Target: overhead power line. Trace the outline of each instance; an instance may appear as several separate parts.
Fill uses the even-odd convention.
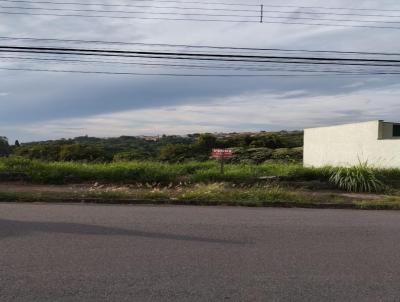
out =
[[[86,9],[80,9],[48,8],[28,7],[8,6],[4,6],[0,5],[0,8],[9,9],[35,10],[56,11],[60,11],[65,12],[69,11],[76,12],[84,12],[107,13],[112,13],[135,14],[140,14],[163,15],[167,15],[190,16],[194,16],[217,17],[238,17],[258,18],[258,15],[252,15],[218,14],[196,13],[189,13],[191,12],[186,13],[166,12],[161,12],[151,13],[144,11],[135,11],[113,10],[108,10]]]
[[[164,10],[180,10],[187,11],[187,10],[194,11],[213,11],[236,12],[248,12],[257,13],[259,18],[260,9],[240,9],[207,7],[168,6],[146,5],[122,4],[94,3],[66,2],[42,1],[12,0],[0,0],[0,2],[13,3],[45,4],[67,6],[65,5],[74,6],[85,6],[89,7],[98,6],[115,8],[113,7],[136,8],[156,9],[151,13],[161,13],[157,10],[163,9]],[[299,7],[300,11],[289,11],[265,9],[265,7],[272,7],[269,5],[263,5],[262,13],[265,15],[270,13],[289,14],[295,13],[305,15],[318,15],[341,16],[351,16],[374,17],[400,18],[400,15],[353,13],[344,13],[328,11],[321,11],[321,8],[316,12],[314,8],[312,11],[305,11],[304,8]],[[30,6],[31,7],[11,6],[2,6],[2,8],[14,9],[49,10],[58,11],[63,10],[87,12],[112,12],[129,13],[129,11],[123,10],[115,11],[106,10],[84,9],[55,8],[47,7],[49,6],[43,8]]]
[[[374,8],[340,7],[318,6],[280,5],[265,3],[254,4],[244,3],[211,2],[195,1],[188,1],[158,0],[157,1],[151,0],[131,0],[130,3],[146,3],[150,2],[152,4],[146,6],[156,8],[155,4],[166,3],[179,4],[181,8],[188,5],[197,4],[213,6],[242,7],[251,7],[255,9],[247,10],[255,12],[260,10],[257,9],[262,5],[266,8],[279,8],[321,10],[332,10],[365,11],[388,12],[400,12],[400,9],[388,9]],[[134,4],[115,4],[94,2],[88,3],[76,1],[75,2],[67,1],[60,1],[40,0],[36,1],[24,0],[1,0],[0,2],[19,3],[40,4],[65,5],[93,6],[116,7],[146,7],[142,5]],[[163,6],[160,8],[173,8],[170,6]],[[233,9],[237,11],[248,11],[241,9]],[[222,9],[213,7],[212,10]],[[225,10],[229,8],[221,8]]]
[[[157,12],[135,11],[113,10],[83,9],[61,8],[49,8],[31,7],[9,6],[4,6],[0,5],[0,8],[9,9],[34,10],[54,11],[69,12],[81,12],[108,13],[112,14],[114,13],[133,14],[140,15],[140,14],[159,15],[189,16],[206,17],[233,17],[248,18],[252,18],[254,22],[258,22],[259,15],[249,15],[227,14],[190,13],[164,12]],[[367,23],[397,24],[400,24],[400,21],[368,20],[341,19],[327,18],[304,17],[300,16],[262,16],[266,19],[283,19],[300,20],[323,21],[348,22]],[[117,18],[122,16],[111,16]]]
[[[205,19],[183,18],[178,18],[156,17],[130,16],[121,16],[99,15],[94,15],[72,14],[65,14],[45,13],[41,13],[19,12],[8,12],[0,11],[0,14],[15,15],[21,15],[44,16],[68,17],[96,18],[102,18],[119,19],[123,19],[154,20],[178,21],[188,21],[211,22],[218,22],[241,23],[258,23],[257,21],[245,20],[233,20],[211,19]]]
[[[400,30],[400,20],[395,20],[398,16],[378,14],[344,13],[327,12],[325,8],[317,8],[324,11],[300,11],[306,9],[315,9],[314,7],[274,5],[260,5],[260,9],[232,9],[228,3],[218,2],[220,6],[228,5],[228,7],[218,7],[214,8],[200,7],[193,7],[181,6],[200,2],[194,1],[161,1],[161,3],[179,3],[179,6],[138,5],[136,4],[120,4],[69,2],[63,2],[44,0],[38,1],[16,0],[0,0],[0,2],[13,3],[29,3],[29,6],[11,6],[1,5],[0,8],[7,11],[0,11],[0,14],[15,15],[46,16],[62,17],[95,18],[154,20],[183,21],[208,22],[251,23],[286,24],[320,26],[387,29]],[[116,10],[93,8],[93,6],[100,6],[103,8],[113,8],[117,7],[130,8],[148,8],[150,11],[136,10]],[[359,18],[357,19],[335,18],[331,16],[353,16],[362,17],[389,18],[392,20],[373,19],[375,20]],[[271,10],[266,10],[265,7],[296,8],[297,10],[293,11]],[[217,2],[207,2],[210,5],[216,5]],[[47,5],[60,5],[63,7],[52,7]],[[76,8],[76,6],[85,6],[89,8]],[[169,11],[159,11],[159,9],[165,9]],[[46,4],[47,6],[37,6]]]
[[[326,68],[317,70],[307,69],[291,69],[279,67],[263,67],[258,65],[256,66],[236,65],[238,64],[233,65],[195,64],[182,64],[160,63],[159,62],[151,63],[151,61],[137,61],[133,62],[127,61],[115,61],[93,60],[69,59],[50,57],[43,58],[41,57],[32,57],[10,56],[0,56],[0,59],[20,60],[50,62],[55,63],[81,65],[83,64],[88,65],[95,63],[118,65],[136,65],[144,67],[165,67],[183,69],[192,69],[215,70],[247,71],[254,71],[261,72],[270,71],[291,72],[322,73],[320,72],[329,73],[352,74],[366,73],[366,70],[360,68],[347,71],[349,70],[332,69]],[[400,74],[400,70],[396,71],[390,71],[391,74]],[[387,70],[384,72],[389,74]],[[378,73],[378,70],[373,71]]]
[[[165,58],[178,58],[188,59],[193,58],[197,60],[204,59],[208,59],[229,60],[233,59],[239,61],[274,59],[277,60],[290,60],[312,62],[339,62],[342,64],[350,62],[377,63],[395,63],[399,64],[400,60],[396,59],[391,59],[350,58],[328,57],[292,56],[266,55],[255,55],[233,54],[198,53],[194,52],[177,52],[143,51],[124,50],[102,49],[75,48],[57,47],[43,47],[21,46],[0,45],[0,51],[11,52],[49,53],[63,54],[63,53],[79,55],[99,55],[104,56],[111,55],[128,56],[126,55],[145,56],[159,56]]]
[[[281,77],[304,76],[310,76],[308,75],[304,75],[282,74],[241,74],[237,75],[227,74],[193,74],[171,73],[154,73],[132,72],[119,72],[97,71],[71,70],[50,69],[36,68],[14,68],[0,67],[1,70],[18,71],[37,71],[44,72],[67,73],[94,74],[119,75],[124,75],[147,76],[160,76],[183,77],[271,77]]]
[[[371,8],[367,8],[347,7],[339,7],[319,6],[306,6],[286,5],[277,5],[269,4],[265,5],[264,3],[264,6],[269,7],[292,8],[301,9],[314,9],[335,10],[339,10],[360,11],[370,11],[391,12],[399,12],[400,10],[400,9],[387,9]]]
[[[200,4],[215,5],[238,6],[258,7],[262,4],[267,7],[276,7],[293,8],[316,9],[339,10],[347,10],[360,11],[364,10],[371,11],[384,11],[388,12],[395,11],[400,11],[400,9],[385,9],[373,8],[341,7],[319,6],[307,6],[285,5],[265,4],[261,3],[257,4],[243,3],[238,3],[216,2],[212,2],[190,1],[164,0],[159,0],[155,1],[151,0],[130,0],[133,2],[154,2],[169,3],[192,4]]]
[[[181,77],[319,77],[322,75],[327,76],[322,73],[320,74],[235,74],[192,74],[170,73],[147,73],[137,72],[139,73],[131,72],[119,72],[97,71],[71,70],[50,69],[36,68],[16,68],[0,67],[0,70],[17,71],[30,71],[41,72],[64,73],[93,74],[114,75],[121,75],[144,76],[158,76]],[[374,73],[373,72],[369,73],[353,73],[347,74],[335,73],[331,74],[335,76],[339,75],[341,76],[345,75],[352,76],[358,75],[359,76],[384,75],[399,75],[400,73],[394,73],[378,72]]]
[[[82,73],[91,74],[140,75],[180,76],[195,77],[207,76],[212,77],[238,77],[291,76],[322,75],[388,75],[395,76],[400,75],[400,57],[377,55],[366,58],[358,57],[329,56],[323,56],[317,57],[308,53],[300,55],[279,54],[266,52],[259,54],[215,52],[206,52],[188,51],[173,50],[169,51],[114,49],[39,46],[0,45],[0,61],[4,64],[5,60],[16,60],[31,64],[37,62],[41,62],[40,68],[33,66],[9,66],[0,66],[6,70],[15,70]],[[43,67],[43,62],[47,62],[52,65],[92,65],[90,70],[74,70],[63,68],[52,69]],[[132,69],[132,66],[151,68],[174,69],[180,72],[168,72],[162,71],[153,73],[149,73],[136,70],[120,70],[120,67]],[[119,66],[117,71],[103,69],[112,67]],[[22,53],[31,55],[28,56],[14,55]],[[220,73],[221,69],[228,73]],[[117,61],[107,59],[118,59]]]
[[[93,2],[89,3],[79,2],[71,2],[61,1],[63,2],[57,1],[58,2],[53,1],[41,0],[37,1],[21,0],[0,0],[0,2],[17,3],[41,4],[61,5],[88,6],[118,7],[146,8],[164,8],[168,9],[172,8],[177,9],[175,8],[184,9],[196,9],[215,10],[219,10],[242,11],[256,12],[260,11],[255,9],[249,10],[225,8],[202,8],[196,7],[172,6],[162,6],[148,5],[126,4],[115,4],[105,3]],[[181,3],[179,2],[173,2],[176,3]]]
[[[157,43],[130,42],[118,41],[94,40],[69,39],[49,38],[18,37],[7,36],[0,36],[0,40],[26,41],[37,42],[55,42],[68,43],[91,44],[117,45],[142,46],[147,46],[152,47],[156,46],[178,48],[201,49],[235,50],[254,51],[268,51],[291,52],[320,53],[329,54],[329,53],[338,54],[376,55],[389,56],[400,56],[400,52],[398,53],[389,52],[357,51],[322,50],[298,49],[269,48],[245,47],[222,46],[210,45],[201,45],[179,44]]]
[[[190,4],[213,5],[221,6],[246,7],[258,7],[261,5],[259,4],[241,4],[237,3],[217,2],[192,1],[185,1],[163,0],[159,0],[155,1],[151,0],[131,0],[131,2],[139,2],[143,3],[147,2],[156,3],[171,3],[185,5]],[[42,3],[65,4],[70,4],[81,5],[79,4],[85,5],[81,3],[83,2],[74,2],[52,1],[45,1],[41,0],[39,1],[17,0],[1,0],[4,2],[20,2],[27,3],[27,2],[35,4],[36,3]],[[124,4],[103,4],[106,6],[124,6]],[[102,4],[92,4],[95,5],[104,5]]]
[[[153,4],[156,3],[170,3],[184,5],[199,4],[203,5],[220,6],[243,7],[260,7],[261,4],[265,7],[287,8],[304,9],[312,9],[335,10],[363,11],[397,12],[400,12],[400,9],[365,8],[366,7],[341,7],[319,6],[309,6],[269,4],[266,4],[261,2],[257,4],[245,3],[236,3],[220,2],[198,1],[188,1],[166,0],[132,0],[129,2],[138,3],[147,3],[149,2]],[[87,5],[117,6],[122,6],[133,5],[131,4],[116,4],[88,3],[76,2],[54,1],[45,1],[11,0],[2,0],[2,2],[28,3],[33,4],[37,3],[58,4]]]
[[[0,2],[15,3],[42,4],[59,5],[63,6],[67,5],[80,6],[87,6],[91,7],[95,6],[108,7],[115,8],[113,7],[138,8],[166,9],[191,10],[217,11],[245,12],[253,12],[257,13],[261,10],[257,9],[245,9],[225,8],[221,8],[211,7],[213,8],[202,7],[194,6],[196,7],[188,6],[168,6],[146,5],[124,4],[95,3],[91,2],[90,3],[74,2],[65,2],[43,1],[34,1],[34,2],[26,0],[0,0]]]
[[[14,12],[8,12],[0,11],[0,14],[15,15],[22,15],[45,16],[68,17],[97,18],[123,19],[154,20],[179,21],[213,22],[228,23],[260,23],[259,21],[245,20],[206,19],[182,18],[151,17],[135,16],[121,16],[99,15],[66,14],[42,13]],[[318,23],[295,22],[275,21],[265,21],[265,20],[261,23],[272,24],[283,24],[300,25],[317,26],[340,27],[366,28],[385,29],[391,29],[400,30],[400,26],[380,26],[366,25],[340,24]]]
[[[63,57],[40,58],[29,57],[25,59],[44,61],[67,62],[95,63],[132,65],[151,66],[180,67],[184,69],[204,68],[218,70],[223,69],[227,69],[235,71],[241,70],[252,71],[265,71],[270,68],[266,63],[272,64],[298,66],[314,66],[313,69],[304,70],[304,69],[291,70],[285,69],[285,71],[300,72],[334,72],[331,70],[326,70],[326,66],[336,66],[340,67],[347,66],[363,68],[379,68],[384,70],[373,70],[374,74],[397,74],[400,70],[400,60],[375,58],[371,59],[327,57],[291,56],[267,55],[251,55],[229,54],[175,52],[138,51],[122,50],[110,50],[78,48],[31,47],[19,46],[0,46],[0,53],[29,53],[35,55],[49,55],[53,56],[58,55]],[[142,61],[136,62],[118,62],[112,61],[108,62],[96,60],[65,59],[64,56],[89,56],[94,57],[99,56],[103,58],[121,58],[125,59],[134,58],[140,60],[152,60],[157,59],[177,61],[185,60],[214,63],[219,62],[230,62],[230,66],[202,65],[195,65],[171,63],[146,63]],[[345,74],[355,74],[355,70],[347,70],[339,72]],[[373,72],[370,70],[360,70],[363,72]],[[393,68],[399,69],[397,71],[388,69]],[[241,64],[257,64],[256,66]],[[324,68],[318,67],[315,66],[325,66]]]

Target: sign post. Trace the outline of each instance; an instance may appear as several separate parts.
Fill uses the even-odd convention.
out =
[[[233,157],[233,151],[230,149],[213,149],[212,152],[212,157],[220,161],[221,167],[221,174],[224,174],[224,167],[225,159]]]

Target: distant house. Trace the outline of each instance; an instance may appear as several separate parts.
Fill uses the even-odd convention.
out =
[[[324,127],[305,129],[304,134],[304,166],[320,167],[329,165],[332,166],[350,166],[358,164],[360,162],[367,162],[371,166],[387,168],[400,168],[400,123],[393,123],[380,120],[358,123],[341,125]]]

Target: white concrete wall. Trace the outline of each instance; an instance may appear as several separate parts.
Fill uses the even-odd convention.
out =
[[[317,128],[305,129],[304,138],[304,165],[309,166],[320,167],[329,165],[334,166],[351,166],[366,161],[372,166],[389,168],[394,167],[400,168],[400,139],[379,139],[384,132],[386,135],[388,124],[381,121],[368,122],[335,126]]]

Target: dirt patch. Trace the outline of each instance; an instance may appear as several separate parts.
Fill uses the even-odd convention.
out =
[[[13,182],[9,183],[0,183],[0,192],[11,193],[78,193],[87,191],[93,186],[88,184],[66,185],[37,185],[22,183],[18,183]]]
[[[107,185],[95,183],[89,184],[56,185],[38,185],[20,182],[8,182],[6,183],[0,183],[0,192],[9,193],[66,193],[77,194],[91,192],[119,192],[132,193],[140,191],[141,192],[155,190],[151,187],[140,188],[136,186],[126,186]],[[331,190],[319,190],[321,191],[313,190],[314,191],[308,190],[304,191],[300,189],[295,190],[314,197],[325,197],[328,199],[335,197],[342,197],[357,200],[378,200],[389,196],[386,195],[378,194],[354,193],[349,193]],[[179,191],[182,189],[178,187],[176,188],[168,188],[169,192]]]

